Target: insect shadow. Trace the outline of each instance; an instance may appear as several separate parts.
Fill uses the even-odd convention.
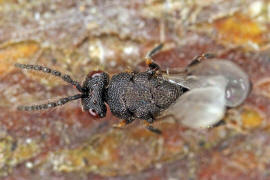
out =
[[[113,75],[110,79],[108,73],[101,71],[93,71],[88,74],[82,84],[74,80],[68,75],[44,66],[25,64],[14,64],[18,68],[43,72],[60,78],[64,81],[74,86],[79,92],[79,94],[62,98],[56,101],[50,102],[43,104],[27,106],[18,106],[19,110],[29,111],[42,110],[56,107],[77,99],[81,99],[81,105],[83,110],[88,112],[93,116],[97,118],[102,118],[106,116],[107,109],[105,104],[107,103],[113,115],[124,120],[113,127],[121,128],[137,119],[145,120],[146,128],[152,132],[160,134],[160,130],[151,125],[159,117],[163,115],[172,115],[176,121],[191,128],[204,128],[211,127],[222,119],[225,113],[226,107],[235,107],[242,103],[246,98],[249,92],[250,86],[250,82],[246,73],[235,64],[227,60],[215,59],[211,54],[203,54],[194,58],[188,67],[163,70],[152,60],[152,56],[161,50],[163,46],[161,43],[148,53],[144,59],[149,68],[143,72],[123,72]]]

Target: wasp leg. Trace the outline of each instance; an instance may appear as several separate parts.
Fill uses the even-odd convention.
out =
[[[152,132],[158,134],[162,134],[162,131],[156,128],[155,128],[151,125],[154,121],[154,119],[152,118],[148,119],[146,121],[146,129],[147,129]]]
[[[134,119],[132,118],[128,119],[127,119],[120,122],[121,123],[113,124],[114,129],[115,128],[122,128],[134,121]]]
[[[153,127],[154,126],[148,125],[150,126],[146,126],[147,129],[152,132],[158,134],[162,134],[162,131],[158,129]]]
[[[130,72],[131,76],[130,81],[134,83],[134,78],[137,73],[138,72]],[[132,112],[129,113],[132,114]]]
[[[226,124],[225,120],[223,119],[219,121],[212,126],[212,128],[218,127]]]
[[[211,59],[215,57],[215,55],[210,53],[204,53],[200,55],[195,57],[188,66],[189,67],[190,67],[199,63],[203,60],[207,59]]]
[[[175,115],[171,114],[166,114],[164,115],[158,116],[155,120],[155,121],[159,121],[170,118],[174,121],[173,122],[177,123],[177,117],[176,119]]]
[[[182,75],[183,77],[187,75],[189,71],[189,68],[200,63],[203,60],[207,59],[211,59],[215,57],[215,55],[214,54],[206,53],[195,57],[185,68],[179,69],[181,68],[172,69],[160,70],[161,73],[169,75],[177,74],[178,75]]]
[[[147,54],[145,58],[145,63],[147,64],[149,68],[148,73],[152,76],[156,74],[156,73],[160,68],[158,64],[156,64],[152,58],[153,56],[154,55],[160,51],[162,49],[163,45],[164,44],[160,44],[154,48],[148,53]]]
[[[157,53],[163,48],[163,44],[162,43],[160,44],[155,47],[150,51],[147,53],[146,58],[150,58]]]

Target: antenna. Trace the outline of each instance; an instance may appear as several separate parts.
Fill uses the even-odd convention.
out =
[[[16,62],[15,67],[22,69],[24,69],[38,71],[45,73],[47,73],[54,76],[59,77],[64,81],[76,87],[76,89],[80,92],[82,92],[82,94],[77,94],[75,95],[62,98],[56,101],[49,102],[45,104],[34,105],[26,106],[18,106],[17,108],[18,110],[29,111],[43,110],[45,109],[54,108],[54,107],[66,104],[66,103],[74,100],[79,99],[84,97],[85,91],[81,86],[79,82],[73,80],[69,75],[65,74],[62,73],[56,70],[51,69],[47,67],[38,65],[22,64],[17,63]]]
[[[54,76],[59,77],[64,81],[74,86],[75,86],[78,91],[83,93],[84,91],[79,82],[76,81],[72,79],[69,75],[65,74],[63,74],[60,72],[56,70],[53,70],[47,67],[38,65],[22,64],[17,63],[16,62],[15,67],[22,69],[32,70],[50,74]]]
[[[71,96],[59,99],[59,100],[51,102],[49,102],[45,104],[36,105],[26,106],[18,106],[17,108],[18,110],[27,111],[34,111],[47,109],[56,107],[57,106],[63,105],[68,102],[71,101],[82,98],[83,96],[83,94],[77,94],[72,96]]]

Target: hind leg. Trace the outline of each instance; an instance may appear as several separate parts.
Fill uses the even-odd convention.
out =
[[[154,121],[154,119],[153,118],[149,118],[148,120],[147,118],[145,125],[146,123],[146,129],[147,129],[152,132],[158,134],[162,134],[162,131],[156,128],[155,128],[151,125]]]
[[[203,60],[207,59],[211,59],[215,57],[215,55],[210,53],[204,53],[200,55],[195,57],[188,66],[189,67],[190,67],[199,63]]]

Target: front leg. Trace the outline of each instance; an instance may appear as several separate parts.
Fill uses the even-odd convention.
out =
[[[152,58],[153,55],[157,53],[162,49],[163,45],[164,44],[160,44],[154,48],[148,53],[147,54],[145,58],[145,62],[148,66],[149,68],[147,72],[152,76],[155,75],[158,70],[160,70],[160,68],[158,64],[156,64]]]
[[[135,120],[134,118],[128,118],[130,119],[126,119],[120,122],[121,123],[113,124],[114,129],[115,128],[122,128],[129,124]]]

